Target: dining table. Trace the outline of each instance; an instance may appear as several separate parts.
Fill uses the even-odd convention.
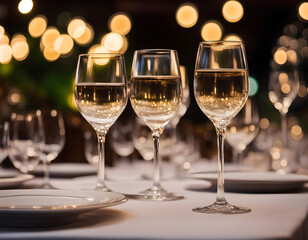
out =
[[[304,185],[300,190],[287,192],[269,191],[265,192],[225,191],[225,198],[232,204],[251,208],[251,212],[243,214],[205,214],[192,211],[193,208],[205,206],[215,202],[216,192],[208,181],[189,177],[175,177],[172,164],[166,163],[162,166],[161,181],[162,186],[170,191],[183,195],[184,199],[173,201],[155,201],[141,200],[134,197],[151,185],[151,172],[152,166],[150,162],[139,161],[106,168],[106,184],[114,192],[123,194],[127,197],[127,201],[115,206],[97,209],[81,214],[76,221],[58,226],[40,227],[0,227],[0,239],[113,239],[117,240],[124,239],[168,240],[185,239],[197,240],[216,239],[234,240],[238,239],[257,240],[274,239],[303,240],[308,239],[308,186]],[[80,176],[69,176],[53,175],[51,170],[51,183],[57,189],[86,191],[84,190],[94,190],[97,178],[95,174]],[[38,176],[13,189],[39,189],[43,179]]]

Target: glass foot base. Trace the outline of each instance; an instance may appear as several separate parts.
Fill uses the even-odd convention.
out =
[[[43,189],[58,189],[49,183],[43,183],[40,188]]]
[[[154,186],[142,192],[138,195],[138,199],[143,200],[162,201],[170,201],[183,199],[184,197],[183,195],[167,192],[165,189],[160,186]]]
[[[214,204],[204,207],[198,208],[194,208],[193,211],[196,212],[212,214],[216,213],[229,214],[238,214],[247,213],[251,212],[251,209],[244,207],[239,207],[232,205],[226,202],[221,204],[222,203],[217,203],[215,202]]]
[[[94,190],[96,191],[111,192],[111,190],[104,184],[97,183],[97,184]]]

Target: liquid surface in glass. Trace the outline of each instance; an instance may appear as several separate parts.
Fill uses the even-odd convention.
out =
[[[216,126],[221,125],[227,125],[232,118],[239,112],[245,103],[248,97],[248,90],[247,71],[243,69],[236,70],[232,69],[217,70],[195,70],[195,94],[197,102],[203,112]]]
[[[86,120],[96,129],[103,129],[107,130],[116,120],[125,108],[127,101],[126,95],[125,84],[119,83],[79,83],[75,85],[75,97],[76,103],[81,113]]]
[[[141,77],[133,77],[131,80],[131,96],[130,98],[132,106],[139,117],[145,121],[148,126],[152,129],[159,129],[164,127],[169,122],[176,112],[181,105],[182,95],[181,87],[180,78],[176,76],[143,76]]]

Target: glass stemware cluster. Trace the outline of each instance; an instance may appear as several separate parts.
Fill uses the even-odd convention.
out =
[[[161,186],[160,181],[159,139],[167,124],[173,119],[175,126],[179,119],[186,111],[189,101],[189,94],[184,94],[177,52],[173,50],[160,49],[136,50],[133,59],[130,83],[127,89],[124,61],[122,55],[109,53],[83,54],[79,56],[75,86],[75,99],[81,114],[93,127],[97,133],[99,158],[97,190],[110,191],[106,186],[104,180],[104,143],[107,131],[116,120],[125,108],[128,98],[135,112],[151,130],[154,144],[154,162],[153,185],[141,193],[140,199],[160,201],[183,199],[182,195],[170,193]],[[224,181],[223,177],[224,163],[224,149],[223,145],[227,126],[247,102],[249,89],[248,70],[244,46],[242,42],[219,41],[217,42],[200,42],[196,61],[194,79],[194,91],[197,102],[202,111],[213,123],[217,131],[218,154],[218,168],[217,199],[215,203],[206,207],[192,209],[198,212],[212,213],[216,212],[225,213],[248,213],[250,209],[231,205],[224,199]]]
[[[51,110],[40,110],[23,113],[12,113],[11,116],[10,123],[8,155],[14,166],[23,173],[27,173],[33,171],[41,160],[43,163],[44,179],[41,188],[49,189],[54,188],[50,183],[48,167],[49,163],[56,158],[64,147],[65,139],[65,132],[64,121],[61,113],[55,109]]]

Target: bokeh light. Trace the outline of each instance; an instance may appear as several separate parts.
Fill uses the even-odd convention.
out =
[[[5,32],[5,31],[4,27],[0,25],[0,38],[2,38],[4,36]]]
[[[30,12],[31,11],[33,7],[33,3],[32,0],[23,0],[21,1],[20,1],[18,5],[18,9],[22,14],[26,14]]]
[[[42,42],[45,48],[53,49],[54,47],[54,43],[56,40],[60,35],[59,31],[54,27],[49,27],[44,33],[42,36]]]
[[[270,123],[268,119],[266,118],[261,118],[259,124],[261,129],[267,129],[269,127]]]
[[[232,0],[231,1],[227,1],[223,6],[222,11],[223,16],[227,21],[232,23],[237,22],[243,17],[244,11],[243,7],[240,2]]]
[[[287,51],[287,60],[291,63],[296,64],[298,60],[297,58],[297,54],[295,50],[291,50],[291,49]]]
[[[123,37],[123,43],[122,47],[119,51],[120,54],[125,54],[125,53],[127,50],[129,45],[128,42],[127,38],[125,36],[121,36]]]
[[[25,42],[27,41],[25,36],[21,34],[15,34],[12,38],[11,42],[10,44],[13,49],[14,44],[20,42]]]
[[[304,98],[307,96],[307,88],[305,82],[301,82],[298,90],[298,95],[299,97]]]
[[[258,92],[259,86],[259,85],[256,79],[255,78],[250,76],[249,78],[250,82],[249,96],[253,96]]]
[[[123,13],[117,13],[112,16],[111,17],[109,21],[109,30],[110,28],[111,32],[115,32],[121,34],[121,35],[125,35],[129,33],[131,29],[131,21],[129,17],[125,14]]]
[[[291,134],[292,138],[298,141],[303,139],[304,135],[302,129],[299,125],[296,125],[292,126],[291,130]]]
[[[230,34],[224,37],[225,42],[226,41],[242,41],[242,40],[238,35],[234,34]]]
[[[86,30],[86,25],[85,21],[80,18],[74,18],[76,19],[72,19],[68,25],[67,30],[68,34],[74,39],[80,38],[84,33]]]
[[[176,12],[176,20],[179,25],[185,28],[189,28],[194,26],[197,23],[199,14],[196,6],[190,3],[185,3],[181,5],[180,5]]]
[[[301,3],[298,9],[298,13],[299,17],[305,20],[308,20],[308,2],[305,2]]]
[[[96,45],[91,48],[90,48],[89,52],[92,53],[109,53],[109,51],[102,45]],[[109,62],[109,58],[105,58],[103,59],[95,59],[94,62],[98,65],[105,65]]]
[[[281,48],[279,48],[274,54],[274,60],[277,64],[282,65],[285,63],[286,63],[286,62],[288,58],[287,54],[285,50]]]
[[[9,44],[9,37],[7,35],[3,35],[0,39],[0,45],[7,44]]]
[[[45,48],[43,52],[43,54],[46,60],[52,62],[57,60],[60,56],[60,55],[57,51],[52,48]]]
[[[102,39],[101,43],[108,51],[113,52],[119,52],[119,50],[123,47],[124,41],[122,36],[118,33],[111,32],[111,33],[106,34]]]
[[[47,20],[45,16],[37,16],[31,20],[28,26],[28,30],[30,35],[34,38],[38,38],[39,37],[43,34],[47,27]]]
[[[222,36],[222,29],[220,25],[217,21],[210,21],[206,23],[205,23],[202,28],[201,31],[201,35],[203,39],[203,40],[208,41],[213,41],[220,40]]]
[[[0,63],[5,64],[9,63],[11,61],[12,57],[12,51],[11,47],[7,44],[2,44],[4,45],[0,45]]]
[[[76,43],[83,46],[83,45],[87,45],[88,44],[93,40],[94,36],[94,31],[91,25],[87,24],[86,25],[85,30],[83,34],[80,37],[76,38],[75,39]]]
[[[27,57],[29,53],[29,46],[26,41],[18,41],[12,45],[12,54],[14,58],[18,61],[22,61],[27,58]]]
[[[63,54],[67,54],[73,49],[74,43],[73,39],[67,34],[61,34],[61,35],[57,37],[54,43],[54,48],[58,53]]]

